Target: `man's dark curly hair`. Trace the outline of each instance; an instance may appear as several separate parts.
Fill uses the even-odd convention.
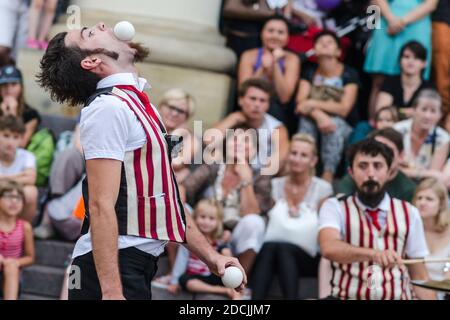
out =
[[[97,83],[101,78],[92,72],[85,70],[81,67],[80,62],[87,56],[97,52],[94,50],[84,50],[75,46],[66,46],[65,39],[67,32],[60,32],[50,42],[46,51],[40,62],[40,72],[37,76],[37,81],[45,90],[50,92],[52,100],[62,103],[67,103],[71,105],[77,105],[84,104],[87,99],[95,92]]]

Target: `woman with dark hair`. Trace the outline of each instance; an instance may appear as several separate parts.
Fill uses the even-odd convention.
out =
[[[196,168],[183,182],[182,186],[185,191],[188,204],[194,207],[196,202],[202,198],[214,198],[222,204],[224,211],[224,226],[231,234],[232,252],[239,260],[247,274],[250,272],[257,254],[261,247],[264,235],[265,223],[262,216],[270,209],[272,202],[270,195],[270,175],[261,175],[259,170],[252,169],[251,164],[256,160],[257,146],[257,134],[256,130],[243,125],[234,128],[233,134],[227,134],[223,142],[222,150],[214,150],[211,159],[205,159],[205,163]]]
[[[288,120],[287,111],[283,106],[290,102],[294,94],[299,76],[300,70],[300,61],[297,55],[285,49],[289,40],[289,23],[284,17],[276,16],[267,20],[264,25],[261,33],[262,47],[248,50],[243,53],[239,64],[238,77],[238,86],[250,78],[262,78],[267,80],[274,86],[276,99],[271,104],[270,113],[280,120],[287,124]]]
[[[403,46],[400,52],[399,60],[401,71],[400,75],[387,77],[384,82],[377,97],[376,110],[384,107],[393,105],[398,108],[402,116],[408,118],[412,116],[413,109],[411,107],[413,101],[421,90],[427,88],[435,88],[431,83],[423,79],[423,74],[426,66],[427,56],[427,50],[422,44],[417,41],[410,41]]]
[[[339,39],[335,33],[325,30],[316,35],[314,41],[314,48],[318,62],[317,66],[313,66],[303,71],[298,90],[296,112],[301,115],[298,131],[312,135],[318,142],[319,134],[321,142],[320,156],[323,166],[323,172],[321,178],[331,182],[341,160],[345,142],[352,130],[346,120],[350,120],[358,92],[359,78],[356,70],[342,63],[339,59],[342,53]]]

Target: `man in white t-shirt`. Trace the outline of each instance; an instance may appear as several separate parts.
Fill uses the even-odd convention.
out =
[[[374,139],[367,139],[351,147],[349,154],[350,167],[349,172],[355,182],[357,190],[355,194],[338,198],[329,198],[321,207],[319,215],[319,242],[323,257],[331,261],[333,269],[331,297],[337,299],[393,300],[412,299],[413,295],[408,279],[421,280],[429,279],[424,263],[404,265],[402,259],[423,258],[429,254],[420,215],[417,209],[407,202],[390,197],[385,188],[394,154],[390,148]],[[414,287],[414,293],[421,299],[435,299],[434,292]]]
[[[114,36],[113,31],[102,23],[97,23],[94,27],[59,33],[51,40],[41,63],[40,83],[58,101],[85,105],[81,113],[80,136],[86,162],[86,179],[82,189],[86,212],[82,233],[74,249],[72,265],[78,268],[81,279],[80,287],[69,288],[69,299],[151,299],[150,283],[156,271],[156,261],[168,241],[181,242],[209,266],[213,274],[222,275],[226,266],[234,265],[243,270],[237,259],[220,255],[210,246],[189,215],[184,215],[177,186],[170,163],[170,149],[166,133],[156,109],[152,106],[143,90],[147,85],[146,80],[138,77],[134,62],[143,60],[148,54],[148,50],[135,43],[120,41]],[[246,282],[245,277],[238,290],[242,290]]]
[[[24,212],[22,218],[31,223],[36,214],[38,193],[37,189],[35,185],[36,179],[36,160],[34,155],[30,152],[19,147],[24,133],[25,133],[25,127],[21,119],[13,116],[4,116],[0,118],[0,181],[7,180],[12,180],[22,184],[24,186],[25,202]]]

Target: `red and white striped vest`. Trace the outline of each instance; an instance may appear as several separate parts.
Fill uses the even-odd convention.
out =
[[[111,94],[123,101],[134,113],[144,129],[147,141],[141,148],[126,153],[123,161],[119,194],[115,206],[118,222],[119,234],[146,238],[179,242],[185,242],[185,220],[184,209],[179,194],[178,188],[171,165],[171,158],[165,136],[166,132],[159,115],[151,104],[146,94],[140,91],[133,86],[122,85],[109,88],[101,89],[88,100],[92,102],[95,97],[101,94]],[[86,214],[81,234],[87,233],[89,228],[89,217],[87,176],[83,184],[83,196],[86,210]]]
[[[364,262],[348,264],[341,264],[332,262],[333,274],[331,282],[332,290],[332,296],[344,299],[385,300],[394,300],[411,299],[412,295],[407,272],[402,270],[397,266],[390,268],[373,267],[372,262]],[[404,257],[406,243],[409,232],[409,213],[411,209],[411,204],[391,197],[389,210],[385,228],[380,231],[374,227],[364,210],[358,207],[355,196],[349,196],[340,200],[345,218],[344,222],[345,234],[344,241],[354,246],[383,250],[390,249],[396,251],[400,256]]]

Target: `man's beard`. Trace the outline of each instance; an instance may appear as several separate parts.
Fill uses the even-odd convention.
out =
[[[150,51],[147,47],[145,47],[140,43],[132,42],[128,44],[131,48],[136,49],[136,53],[135,53],[133,62],[141,62],[145,60],[149,55]]]
[[[357,195],[359,200],[365,205],[370,208],[376,208],[383,199],[386,191],[385,189],[385,185],[382,186],[377,182],[373,180],[369,180],[364,182],[361,186],[361,188],[357,188]]]

